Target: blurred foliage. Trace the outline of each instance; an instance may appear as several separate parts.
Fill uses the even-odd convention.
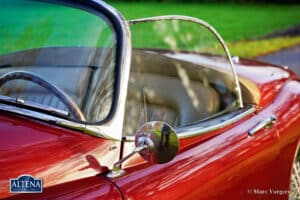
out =
[[[188,2],[197,3],[267,3],[290,4],[298,4],[300,3],[299,0],[109,0],[112,2],[177,2],[190,3]]]

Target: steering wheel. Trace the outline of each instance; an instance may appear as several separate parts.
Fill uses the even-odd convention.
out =
[[[37,75],[31,72],[21,71],[12,71],[14,72],[10,72],[6,73],[0,77],[0,88],[7,82],[13,80],[20,79],[30,81],[35,83],[39,85],[54,94],[68,109],[73,117],[79,120],[85,121],[85,118],[79,107],[77,105],[66,93],[53,84],[49,82]]]

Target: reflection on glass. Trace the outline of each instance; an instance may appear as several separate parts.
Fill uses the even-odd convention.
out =
[[[172,126],[176,127],[180,127],[213,117],[237,108],[236,104],[237,100],[235,93],[234,75],[222,46],[213,33],[205,27],[193,22],[171,19],[167,20],[151,21],[131,24],[133,51],[126,109],[126,117],[124,125],[124,130],[125,134],[133,134],[138,127],[145,122],[145,118],[149,121],[157,120],[166,122]]]
[[[38,76],[46,81],[51,85],[60,89],[65,95],[54,95],[53,91],[45,89],[39,82],[32,81],[32,77],[27,79],[22,77],[5,82],[0,89],[0,94],[7,97],[23,99],[25,103],[63,111],[70,114],[65,118],[74,119],[79,119],[71,114],[69,106],[62,99],[69,98],[74,102],[74,106],[84,116],[84,120],[91,122],[102,121],[107,117],[111,109],[114,90],[114,78],[116,43],[116,35],[109,20],[103,16],[96,16],[86,11],[66,6],[39,1],[19,0],[1,0],[0,17],[0,76],[3,80],[6,73],[20,71],[31,73]]]

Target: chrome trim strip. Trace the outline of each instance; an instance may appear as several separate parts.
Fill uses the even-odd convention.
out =
[[[86,125],[74,122],[68,120],[62,119],[58,117],[50,115],[36,111],[26,109],[26,108],[17,107],[13,105],[3,104],[0,103],[0,111],[5,111],[13,114],[17,114],[21,117],[26,117],[37,120],[46,122],[51,124],[56,125],[85,133],[92,136],[116,140],[116,139],[109,136],[109,135],[105,134],[105,132],[99,128],[100,129],[93,130],[87,129]]]
[[[85,125],[77,123],[76,123],[66,120],[50,115],[35,111],[26,109],[24,108],[17,107],[13,105],[1,104],[0,102],[0,109],[1,111],[5,111],[14,114],[19,114],[17,115],[28,117],[34,119],[40,120],[53,124],[55,124],[63,126],[80,131],[84,131],[85,127]]]
[[[194,23],[199,24],[203,26],[213,33],[221,44],[223,48],[230,63],[231,69],[234,75],[235,88],[238,99],[237,98],[239,108],[241,108],[244,106],[243,104],[241,88],[239,82],[237,75],[236,69],[235,69],[230,52],[224,41],[217,31],[209,24],[206,22],[200,19],[192,17],[179,15],[168,15],[164,16],[160,16],[145,18],[130,20],[128,21],[129,25],[133,24],[149,22],[165,20],[177,20],[193,22]]]
[[[252,114],[256,111],[256,107],[254,106],[252,106],[248,108],[247,107],[245,111],[235,116],[224,122],[213,125],[208,127],[204,127],[197,125],[191,127],[181,128],[177,129],[176,131],[180,139],[187,138],[188,138],[201,135],[206,133],[209,132],[228,126],[251,114]]]
[[[256,111],[256,107],[251,105],[252,106],[241,108],[244,109],[245,109],[245,111],[233,117],[228,120],[218,124],[206,127],[201,126],[198,124],[191,126],[179,128],[175,129],[176,133],[178,134],[178,138],[181,139],[193,137],[205,134],[206,133],[228,126],[252,114]],[[133,142],[135,141],[135,137],[133,136],[126,136],[126,142]]]

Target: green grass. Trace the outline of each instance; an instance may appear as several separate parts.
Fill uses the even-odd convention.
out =
[[[111,4],[119,10],[124,15],[126,19],[132,19],[153,16],[174,14],[191,16],[199,18],[204,20],[211,24],[220,34],[226,42],[232,54],[238,56],[251,58],[279,50],[286,47],[300,44],[300,38],[298,37],[293,38],[285,37],[270,39],[256,40],[257,38],[272,32],[288,28],[300,24],[300,5],[278,5],[236,4],[205,4],[165,3],[161,4],[155,3],[139,3],[120,3],[112,2]],[[144,33],[145,36],[151,33]]]
[[[173,14],[193,16],[205,20],[215,27],[227,43],[233,55],[237,55],[245,57],[253,57],[293,45],[300,43],[299,38],[282,38],[274,40],[268,40],[250,41],[253,39],[277,30],[284,29],[300,23],[300,5],[257,5],[253,4],[247,5],[223,4],[194,4],[172,3],[159,4],[157,3],[114,3],[111,4],[116,7],[127,19],[131,19],[151,16]],[[35,4],[40,4],[40,7],[29,8],[24,1],[16,0],[1,0],[0,16],[0,54],[7,53],[12,51],[49,46],[112,46],[112,43],[107,44],[105,41],[111,40],[112,33],[107,28],[104,30],[105,25],[103,21],[89,13],[85,13],[79,10],[35,2]],[[209,34],[203,35],[197,34],[198,28],[192,27],[190,28],[184,28],[177,34],[167,33],[171,36],[178,42],[177,44],[181,49],[192,50],[199,48],[197,44],[201,43],[201,48],[213,49],[217,47],[209,38]],[[147,46],[151,48],[151,45],[155,47],[163,44],[166,34],[162,31],[145,31],[145,27],[135,31],[133,29],[133,36],[140,35],[133,38],[133,43],[135,47]],[[200,36],[191,40],[186,37],[188,34]],[[9,8],[8,2],[15,2],[12,12]]]
[[[237,41],[256,38],[277,30],[284,29],[300,23],[300,5],[257,5],[253,4],[247,5],[225,4],[195,4],[173,3],[165,3],[161,4],[157,3],[118,3],[112,2],[111,4],[119,10],[124,15],[126,19],[130,19],[153,16],[160,15],[176,14],[196,17],[204,20],[213,25],[226,41]]]

